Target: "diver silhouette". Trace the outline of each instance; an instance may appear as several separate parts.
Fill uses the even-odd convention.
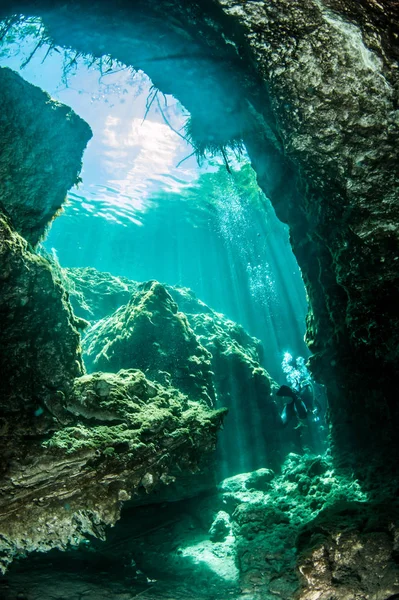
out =
[[[301,421],[306,420],[308,416],[308,409],[304,401],[300,398],[299,394],[286,385],[282,385],[279,389],[276,394],[277,396],[286,398],[290,398],[290,401],[286,403],[281,414],[281,421],[284,428],[295,416]]]

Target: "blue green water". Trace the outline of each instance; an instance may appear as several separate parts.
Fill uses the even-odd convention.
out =
[[[155,279],[166,284],[191,288],[202,301],[239,324],[262,341],[264,349],[263,365],[278,384],[296,387],[309,376],[303,362],[294,359],[309,356],[304,340],[307,301],[300,272],[290,245],[288,228],[277,219],[270,202],[261,192],[245,151],[240,156],[228,152],[229,171],[221,158],[208,156],[198,165],[191,146],[184,138],[184,126],[190,114],[174,97],[157,94],[146,74],[117,65],[102,72],[98,64],[90,66],[81,58],[66,76],[62,64],[71,57],[59,50],[48,55],[44,45],[21,70],[35,43],[28,39],[22,44],[11,45],[0,59],[0,64],[18,70],[25,79],[49,92],[52,97],[72,107],[91,127],[94,134],[83,156],[82,183],[69,192],[63,213],[54,221],[43,244],[46,251],[56,257],[62,267],[91,267],[142,282]],[[205,599],[228,597],[216,589],[235,588],[237,572],[232,536],[221,555],[220,545],[209,551],[210,510],[206,500],[198,509],[166,503],[142,508],[141,512],[125,513],[119,526],[109,535],[110,545],[101,551],[102,543],[71,551],[66,560],[53,553],[47,564],[38,557],[28,573],[39,573],[39,584],[24,581],[24,565],[21,570],[24,586],[40,588],[40,568],[45,574],[44,588],[54,585],[61,594],[80,587],[72,577],[92,578],[99,590],[113,589],[113,598],[121,588],[139,596],[160,577],[161,598],[171,598],[167,587],[172,581],[182,599],[187,584],[191,598],[199,582],[205,589],[213,581],[212,594]],[[244,397],[232,398],[223,431],[218,432],[217,466],[215,470],[219,481],[229,476],[271,466],[270,440],[274,433],[265,425],[270,398],[261,398],[256,385],[241,388],[231,375],[231,398],[236,390],[247,389]],[[290,451],[321,452],[325,449],[325,410],[321,417],[310,413],[304,436],[296,420],[288,431],[275,419],[281,443],[281,463]],[[293,486],[292,479],[276,490],[282,500]],[[271,535],[271,546],[281,545],[278,520],[276,538]],[[286,401],[275,398],[280,411]],[[166,581],[167,595],[162,595],[163,577]],[[256,499],[264,492],[254,489]],[[171,521],[171,532],[163,529]],[[182,583],[181,573],[190,575]],[[288,545],[292,544],[290,528]]]
[[[286,351],[295,356],[307,356],[307,349],[303,341],[307,306],[303,282],[289,243],[288,228],[277,219],[269,201],[261,194],[246,156],[228,156],[233,173],[228,175],[222,159],[208,157],[200,167],[192,154],[193,148],[182,138],[188,113],[174,97],[154,94],[151,82],[145,74],[117,65],[111,71],[101,74],[97,65],[90,68],[83,59],[78,60],[76,68],[66,76],[63,72],[64,56],[56,51],[45,58],[47,49],[42,47],[21,71],[21,66],[31,51],[33,42],[27,39],[25,43],[9,48],[1,63],[21,72],[25,79],[49,92],[52,97],[70,106],[90,124],[94,134],[83,157],[82,184],[70,191],[64,213],[54,222],[45,242],[47,251],[54,248],[63,267],[89,266],[140,281],[155,279],[165,283],[189,287],[206,303],[242,325],[262,341],[265,349],[264,366],[279,383],[285,383],[280,364]]]
[[[52,97],[72,107],[92,128],[93,136],[83,156],[82,182],[69,192],[63,213],[54,221],[43,244],[45,250],[56,256],[62,267],[94,267],[98,270],[140,281],[157,280],[162,283],[190,288],[206,304],[244,327],[247,332],[261,340],[264,350],[263,365],[278,385],[292,384],[284,362],[286,355],[308,357],[304,339],[307,302],[301,275],[290,245],[288,228],[277,219],[270,202],[260,190],[245,151],[239,155],[228,153],[229,171],[221,157],[206,156],[199,165],[184,134],[184,127],[189,114],[175,98],[158,93],[146,75],[118,64],[106,69],[80,58],[66,75],[64,67],[70,56],[62,51],[47,54],[47,48],[43,46],[23,68],[34,44],[29,38],[23,43],[10,46],[0,62],[20,72],[25,79],[47,91]],[[267,401],[255,396],[235,399],[230,409],[225,431],[219,437],[219,473],[221,477],[262,467],[269,458],[269,443],[264,424]],[[313,425],[313,431],[323,439],[325,432]],[[292,450],[298,449],[294,440]]]

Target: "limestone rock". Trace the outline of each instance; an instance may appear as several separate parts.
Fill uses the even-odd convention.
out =
[[[302,588],[297,597],[301,600],[310,600],[316,596],[321,600],[327,600],[334,597],[344,600],[351,600],[356,597],[383,598],[396,598],[399,591],[399,568],[397,562],[397,547],[399,520],[398,506],[392,504],[368,506],[353,502],[343,501],[339,504],[325,510],[298,535],[297,545],[299,552],[297,563],[301,578]]]
[[[164,3],[138,0],[133,4],[120,3],[118,15],[103,1],[95,12],[87,0],[80,2],[79,14],[63,10],[63,2],[55,2],[52,12],[47,11],[45,2],[37,2],[32,12],[43,17],[53,42],[101,57],[105,50],[123,62],[145,70],[160,90],[174,93],[190,111],[201,145],[214,141],[219,147],[243,139],[257,174],[260,185],[272,202],[280,219],[289,224],[292,244],[304,278],[310,305],[307,337],[313,354],[312,367],[316,379],[326,385],[330,401],[331,430],[336,458],[342,463],[350,463],[359,470],[370,462],[370,455],[380,454],[379,466],[389,460],[397,437],[399,411],[390,391],[397,381],[398,346],[398,218],[398,100],[399,80],[396,61],[399,54],[397,1],[384,0],[276,0],[268,3],[226,0],[204,4],[190,0]],[[25,14],[25,0],[3,3],[1,15]],[[181,61],[152,61],[154,38],[159,57],[179,54]],[[371,401],[364,411],[365,394]]]
[[[314,376],[327,386],[334,454],[341,463],[368,466],[371,454],[380,455],[380,466],[390,460],[393,444],[397,452],[398,409],[389,393],[396,378],[399,346],[397,305],[399,300],[398,259],[398,205],[399,175],[397,153],[399,139],[398,102],[399,79],[397,69],[398,44],[397,3],[344,0],[279,0],[263,3],[220,0],[224,10],[241,27],[257,65],[258,73],[268,89],[268,109],[254,109],[260,125],[259,134],[244,136],[260,184],[275,206],[278,217],[289,224],[292,245],[304,278],[310,305],[307,328],[307,340],[312,353],[311,364]],[[266,128],[277,130],[277,144],[271,144]],[[270,177],[270,162],[277,163],[276,177]],[[364,397],[370,399],[364,411]]]
[[[210,352],[214,384],[219,406],[226,406],[229,410],[229,418],[225,428],[221,433],[219,460],[229,465],[228,471],[222,469],[223,476],[243,470],[243,463],[254,469],[265,464],[277,469],[282,461],[288,440],[282,432],[278,410],[273,395],[276,385],[267,372],[261,365],[263,354],[263,348],[259,340],[251,336],[238,324],[211,309],[191,295],[185,290],[175,288],[173,293],[182,297],[187,317],[192,328],[202,345]],[[228,457],[224,447],[229,449]]]
[[[216,516],[210,528],[209,533],[211,541],[215,542],[224,541],[231,531],[231,526],[229,514],[224,511],[219,511]]]
[[[359,483],[348,477],[343,477],[335,473],[328,455],[324,456],[322,460],[313,456],[291,454],[287,458],[280,474],[273,475],[270,471],[264,474],[269,481],[265,489],[258,489],[252,484],[262,475],[262,469],[256,472],[240,474],[223,481],[219,487],[224,510],[230,514],[233,525],[233,533],[236,539],[235,548],[236,559],[240,572],[241,586],[258,599],[273,597],[273,594],[288,600],[294,597],[300,588],[300,574],[297,569],[296,538],[307,526],[312,527],[313,520],[323,510],[345,500],[361,502],[367,508],[367,496],[362,492]]]
[[[0,136],[2,141],[0,153],[0,207],[10,218],[14,229],[34,246],[43,235],[49,223],[61,209],[67,192],[78,181],[83,151],[92,134],[89,126],[68,107],[51,99],[47,93],[23,80],[18,74],[7,68],[0,68],[0,103],[2,108],[0,118]]]
[[[132,294],[137,290],[138,283],[124,277],[117,277],[109,273],[100,272],[93,268],[89,267],[84,268],[62,269],[63,278],[67,286],[71,303],[74,310],[75,314],[90,321],[97,321],[115,312],[119,307],[128,303]]]
[[[373,502],[350,476],[344,477],[334,472],[329,455],[322,457],[290,455],[284,465],[282,474],[273,476],[266,491],[255,490],[250,483],[258,473],[240,474],[223,481],[216,490],[189,500],[153,506],[127,506],[122,518],[101,543],[96,540],[62,556],[62,560],[54,553],[41,559],[37,557],[24,562],[24,569],[10,571],[11,591],[18,590],[18,581],[26,590],[45,591],[55,576],[62,582],[69,573],[71,594],[85,588],[89,598],[95,598],[98,590],[92,588],[93,573],[98,574],[100,564],[103,588],[108,591],[115,568],[119,574],[115,581],[120,595],[137,585],[137,564],[150,582],[148,589],[141,590],[144,597],[185,598],[191,596],[184,583],[188,578],[191,591],[195,589],[199,597],[223,599],[228,597],[261,600],[278,597],[284,600],[320,598],[353,599],[354,595],[387,598],[398,594],[397,563],[396,559],[398,512],[395,504]],[[214,542],[209,539],[209,532],[215,524],[222,523],[220,538]],[[301,482],[306,475],[311,480],[307,495],[302,494]],[[76,564],[86,564],[83,574],[76,568]],[[48,576],[48,560],[52,563],[52,575]],[[32,582],[26,580],[26,573],[32,574]]]
[[[254,489],[266,492],[270,489],[272,480],[274,479],[275,475],[271,469],[264,468],[254,471],[247,481],[246,486],[250,489]]]
[[[114,314],[94,324],[87,332],[83,342],[85,360],[89,369],[115,370],[119,368],[141,368],[153,378],[165,382],[163,370],[171,375],[170,381],[185,393],[192,394],[188,388],[181,388],[182,382],[176,371],[176,357],[171,358],[171,341],[176,335],[171,329],[173,323],[185,323],[191,333],[185,335],[191,345],[195,337],[194,350],[188,351],[183,344],[178,355],[179,360],[192,374],[196,374],[197,364],[189,358],[194,353],[203,364],[204,352],[209,365],[210,380],[217,407],[227,407],[230,411],[224,430],[220,434],[221,442],[218,447],[219,460],[222,464],[221,473],[222,477],[243,469],[243,465],[254,469],[266,464],[277,469],[293,442],[295,450],[300,451],[300,446],[281,430],[278,408],[273,398],[275,384],[261,364],[263,357],[263,348],[259,340],[251,336],[238,324],[212,309],[199,299],[190,289],[158,284],[138,284],[127,279],[120,280],[94,269],[67,269],[71,298],[79,316],[85,316],[84,304],[96,307],[96,315],[107,314],[110,298],[123,300],[126,288],[135,290],[129,303],[119,308]],[[151,316],[151,324],[145,322],[139,327],[137,318],[142,319],[152,308],[147,309],[151,302],[156,308],[155,319]],[[171,315],[173,300],[178,311],[176,316]],[[153,288],[159,290],[154,297]]]
[[[203,405],[190,401],[179,392],[148,381],[140,371],[122,371],[117,374],[96,374],[78,378],[64,408],[71,416],[71,424],[55,431],[44,441],[38,437],[29,441],[29,450],[14,458],[3,478],[0,500],[0,562],[3,572],[13,557],[37,550],[46,552],[52,548],[64,549],[71,544],[76,546],[89,534],[100,538],[104,537],[105,525],[112,525],[118,520],[123,502],[130,499],[139,503],[150,494],[182,477],[204,470],[215,447],[216,435],[225,411],[211,411]],[[199,490],[194,486],[186,488],[185,495],[195,494]]]

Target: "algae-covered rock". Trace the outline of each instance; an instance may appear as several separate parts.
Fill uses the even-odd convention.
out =
[[[398,593],[396,552],[398,513],[395,503],[372,502],[349,473],[346,477],[335,473],[328,455],[322,457],[289,455],[280,474],[268,473],[268,490],[255,489],[251,482],[261,475],[262,471],[238,474],[221,482],[217,489],[188,500],[157,505],[127,506],[121,520],[109,532],[105,541],[82,545],[73,553],[67,553],[61,562],[54,554],[40,561],[25,562],[22,577],[20,571],[9,572],[12,589],[18,589],[18,582],[24,582],[24,574],[45,570],[44,566],[50,558],[58,578],[77,569],[70,566],[83,563],[86,571],[73,585],[74,590],[91,588],[92,573],[98,574],[99,566],[109,577],[119,563],[121,570],[118,580],[123,590],[131,587],[137,565],[154,587],[142,594],[162,595],[160,590],[169,598],[190,597],[183,581],[202,598],[245,598],[261,600],[274,598],[310,600],[317,595],[320,599],[365,597],[388,598]],[[41,581],[25,582],[24,590],[46,590],[49,578],[42,575]],[[301,479],[305,476],[310,480],[309,494],[303,495],[300,488]]]
[[[270,113],[258,109],[259,134],[248,133],[244,138],[261,187],[270,198],[280,219],[290,225],[290,239],[304,279],[310,308],[307,323],[307,341],[312,354],[310,363],[313,376],[327,387],[333,452],[341,463],[350,464],[358,471],[367,470],[373,456],[379,456],[379,467],[386,465],[397,452],[399,413],[390,390],[396,385],[399,341],[398,326],[399,281],[397,264],[399,251],[399,212],[398,208],[399,174],[397,155],[399,137],[398,102],[398,3],[345,0],[279,0],[263,3],[220,0],[224,9],[241,27],[262,79],[268,90]],[[271,144],[266,128],[276,126],[278,143]]]
[[[122,368],[140,368],[151,378],[174,386],[195,400],[200,400],[209,405],[214,404],[214,398],[210,362],[211,357],[207,350],[199,343],[183,313],[178,312],[178,307],[164,287],[156,282],[149,282],[140,286],[127,305],[122,307],[109,317],[99,322],[89,330],[84,340],[85,358],[89,370],[105,370],[115,372]]]
[[[10,217],[13,227],[34,246],[43,235],[48,224],[61,208],[67,192],[78,180],[83,152],[92,134],[88,124],[79,117],[68,107],[51,99],[47,93],[23,80],[18,74],[7,68],[0,68],[0,137],[2,141],[0,153],[0,207]]]
[[[229,514],[224,511],[219,511],[216,516],[210,528],[209,533],[211,541],[216,542],[224,541],[231,531],[231,526]]]
[[[71,299],[79,316],[87,315],[85,305],[95,307],[95,314],[108,315],[110,298],[122,300],[127,294],[126,289],[133,290],[133,295],[126,306],[121,306],[114,314],[94,323],[87,332],[83,342],[85,361],[89,369],[116,370],[120,368],[140,368],[153,378],[165,382],[169,376],[173,385],[194,398],[198,397],[198,393],[193,394],[193,384],[204,380],[204,372],[207,378],[208,395],[215,398],[217,406],[229,408],[229,415],[218,446],[219,466],[221,477],[243,470],[259,468],[266,465],[277,469],[291,445],[290,436],[282,432],[277,405],[273,398],[275,384],[261,364],[264,352],[260,341],[248,334],[243,327],[207,306],[190,289],[152,283],[140,284],[91,269],[72,269],[65,269],[70,285]],[[188,388],[181,376],[190,372]],[[291,448],[300,451],[301,445],[295,442]]]
[[[103,538],[105,525],[113,525],[119,517],[122,504],[128,500],[138,503],[145,501],[147,496],[169,485],[173,486],[176,479],[191,478],[191,484],[179,489],[174,498],[194,495],[212,482],[209,478],[209,460],[215,448],[216,435],[225,411],[211,411],[201,404],[190,401],[178,391],[147,380],[142,372],[133,370],[110,374],[87,375],[76,379],[73,389],[64,405],[71,418],[70,425],[56,430],[44,441],[38,438],[30,440],[28,455],[22,454],[10,464],[2,480],[2,494],[0,498],[0,564],[3,571],[12,558],[35,550],[44,551],[79,544],[88,534]],[[199,486],[195,483],[201,474],[208,475]]]
[[[240,581],[244,589],[254,594],[254,598],[262,599],[274,594],[287,599],[292,599],[301,586],[297,562],[296,540],[303,528],[309,527],[320,512],[340,503],[344,500],[362,503],[361,506],[367,507],[367,495],[363,493],[358,482],[349,476],[340,476],[333,469],[330,456],[326,455],[322,458],[309,455],[301,456],[292,454],[287,457],[280,474],[275,475],[269,470],[261,470],[251,473],[244,473],[224,480],[219,487],[224,509],[230,514],[236,539],[235,548],[236,559],[241,575]],[[267,486],[256,486],[257,481],[261,482],[262,475],[267,481]],[[306,480],[307,492],[303,492],[303,481]]]
[[[0,326],[1,330],[0,355],[0,407],[5,418],[2,441],[17,428],[25,427],[29,431],[43,430],[44,422],[34,415],[44,413],[45,426],[50,426],[62,405],[75,377],[82,375],[84,371],[81,357],[80,336],[76,328],[77,321],[73,314],[64,289],[54,280],[50,266],[46,260],[30,251],[27,242],[15,232],[5,218],[0,215]]]

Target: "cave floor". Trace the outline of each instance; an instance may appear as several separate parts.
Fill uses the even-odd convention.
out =
[[[44,597],[48,600],[132,600],[137,598],[144,600],[248,600],[253,598],[252,594],[242,594],[238,596],[234,593],[228,594],[224,592],[220,594],[211,592],[207,594],[193,592],[185,586],[173,587],[166,585],[150,587],[145,590],[137,590],[133,585],[129,590],[127,585],[115,586],[109,586],[92,582],[75,582],[59,580],[55,577],[49,574],[47,580],[41,579],[35,582],[19,580],[17,584],[13,582],[1,585],[0,590],[2,600],[43,600]]]
[[[219,590],[210,585],[209,589],[195,590],[186,582],[172,582],[159,581],[145,585],[124,579],[117,579],[108,573],[99,573],[97,577],[78,572],[60,573],[49,564],[46,571],[19,570],[0,578],[0,599],[5,600],[66,600],[132,600],[137,598],[143,600],[248,600],[253,598],[252,594],[241,594],[235,590]]]

